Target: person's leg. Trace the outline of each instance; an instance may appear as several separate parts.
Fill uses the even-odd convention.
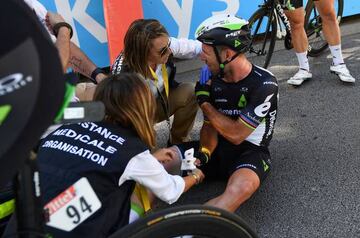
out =
[[[339,27],[334,7],[334,0],[317,0],[319,1],[314,1],[316,7],[321,17],[322,23],[322,30],[325,37],[325,38],[329,44],[330,45],[337,45],[341,44],[340,28]]]
[[[194,85],[191,83],[181,83],[180,85],[170,91],[169,98],[169,106],[170,114],[175,116],[174,118],[171,130],[171,144],[177,144],[188,141],[189,139],[188,135],[191,130],[193,126],[198,109],[196,98],[194,91]]]
[[[306,52],[308,48],[308,42],[305,30],[304,29],[304,9],[305,8],[302,7],[298,8],[294,9],[296,10],[286,10],[285,13],[288,18],[289,21],[291,26],[291,35],[292,43],[294,47],[296,53],[299,53]]]
[[[141,185],[137,184],[131,196],[131,205],[129,217],[129,223],[131,223],[145,216],[147,211],[145,211],[145,206],[146,206],[150,205],[150,209],[152,207],[156,199],[156,197],[150,190],[143,187],[141,189]]]
[[[228,211],[233,212],[243,203],[250,198],[255,191],[259,188],[260,184],[260,180],[257,174],[253,170],[246,168],[242,168],[237,170],[233,173],[229,179],[224,193],[217,197],[208,201],[206,204],[224,209]]]
[[[341,50],[341,42],[340,29],[337,20],[334,7],[334,0],[328,0],[326,1],[322,0],[320,1],[316,1],[314,2],[322,20],[322,27],[323,33],[329,45],[330,50],[333,57],[333,64],[336,65],[342,64],[344,63]]]
[[[341,47],[341,35],[334,7],[334,0],[319,0],[314,2],[317,9],[322,19],[323,28],[323,32],[326,39],[329,45],[333,60],[333,64],[330,68],[330,71],[338,75],[341,81],[345,82],[349,82],[351,83],[355,82],[355,78],[352,76],[344,63]]]
[[[307,57],[308,41],[306,33],[304,29],[304,11],[303,7],[299,7],[294,10],[290,10],[284,11],[289,20],[291,27],[291,35],[292,41],[299,65],[299,70],[294,76],[290,78],[287,82],[292,85],[301,85],[304,80],[310,79],[313,76],[310,72],[309,62]]]

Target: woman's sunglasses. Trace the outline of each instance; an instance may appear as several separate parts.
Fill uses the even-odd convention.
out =
[[[162,57],[166,54],[170,47],[171,41],[169,37],[169,40],[166,46],[162,48],[159,52],[159,55]]]

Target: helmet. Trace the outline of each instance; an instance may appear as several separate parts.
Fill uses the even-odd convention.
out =
[[[203,21],[197,29],[195,33],[195,38],[203,43],[208,45],[219,46],[226,46],[238,53],[243,53],[247,51],[251,41],[251,38],[248,21],[245,20],[233,15],[225,14],[215,15]]]

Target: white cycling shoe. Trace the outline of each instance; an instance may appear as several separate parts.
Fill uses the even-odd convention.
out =
[[[340,64],[338,65],[334,65],[330,66],[330,72],[335,74],[338,75],[339,79],[344,82],[350,83],[354,83],[355,82],[355,78],[351,75],[345,64]]]
[[[298,72],[292,77],[288,80],[287,79],[287,83],[291,85],[298,86],[302,84],[305,80],[308,80],[312,78],[312,73],[304,69],[300,68]]]

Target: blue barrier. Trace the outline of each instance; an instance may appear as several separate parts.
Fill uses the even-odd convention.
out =
[[[101,67],[109,65],[109,58],[107,40],[104,18],[102,1],[98,0],[38,0],[48,9],[46,10],[60,13],[68,23],[72,25],[74,30],[72,41],[82,49],[94,63]]]
[[[162,22],[172,36],[179,37],[194,38],[194,33],[198,25],[205,19],[212,15],[225,12],[235,14],[247,20],[263,1],[259,0],[246,1],[242,0],[146,0],[142,0],[144,15],[145,18],[156,18]],[[99,66],[105,66],[109,65],[109,57],[103,11],[102,0],[39,0],[48,10],[58,12],[75,28],[73,41]],[[344,12],[344,16],[354,15],[360,13],[360,0],[345,0]]]

